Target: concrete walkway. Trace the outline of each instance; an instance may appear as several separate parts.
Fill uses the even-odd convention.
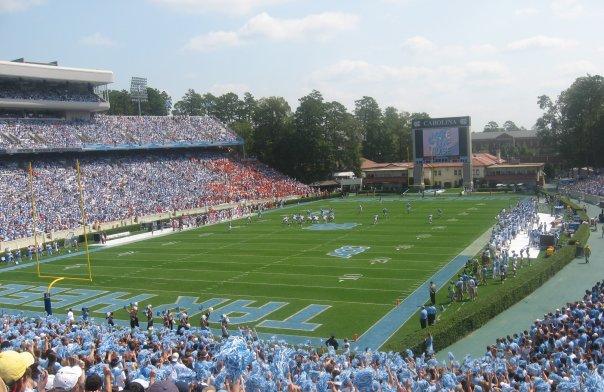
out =
[[[598,224],[598,232],[592,232],[588,242],[592,249],[592,255],[588,265],[583,258],[575,259],[538,289],[521,301],[499,315],[480,328],[456,343],[440,351],[437,355],[440,360],[447,359],[447,352],[451,352],[458,358],[463,358],[464,355],[469,354],[475,357],[483,355],[487,345],[494,344],[497,338],[522,331],[529,328],[533,321],[547,313],[563,306],[568,302],[573,302],[581,299],[586,290],[590,288],[598,281],[604,280],[604,241],[601,237],[601,226]],[[589,217],[597,216],[600,212],[600,208],[588,204],[587,209]]]

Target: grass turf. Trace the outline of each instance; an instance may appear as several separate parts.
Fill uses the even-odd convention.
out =
[[[393,307],[396,300],[405,298],[494,223],[495,214],[518,199],[504,196],[462,198],[441,196],[437,198],[386,198],[381,199],[357,197],[319,201],[269,212],[249,223],[245,220],[234,221],[232,230],[224,223],[110,248],[91,253],[93,282],[62,281],[58,286],[73,288],[91,288],[110,291],[124,291],[131,294],[148,293],[156,296],[142,304],[151,303],[155,306],[173,302],[180,294],[199,297],[198,303],[211,298],[246,299],[257,301],[250,306],[259,306],[270,301],[280,301],[288,303],[265,319],[282,320],[311,304],[323,304],[331,306],[310,321],[322,325],[312,332],[278,329],[257,328],[259,332],[322,336],[334,333],[340,338],[362,333]],[[317,211],[322,208],[333,208],[337,223],[351,222],[360,224],[350,230],[316,231],[303,229],[296,224],[288,226],[281,224],[282,215]],[[41,274],[74,277],[86,274],[85,256],[73,256],[41,265]],[[0,282],[48,285],[48,280],[37,278],[34,265],[24,269],[1,272]],[[369,246],[369,250],[346,259],[326,255],[344,245]],[[410,200],[414,208],[410,214],[405,213],[405,204]],[[361,274],[358,280],[340,278],[347,274]],[[372,225],[373,214],[380,214],[379,224]],[[435,215],[434,223],[429,225],[426,218],[431,213]],[[438,207],[444,210],[442,218],[435,218]],[[115,317],[125,319],[125,311],[118,311]],[[383,207],[389,210],[388,218],[382,215]],[[102,316],[92,308],[92,317]],[[39,310],[23,304],[22,309]],[[358,212],[359,203],[364,206],[363,213]],[[54,309],[59,315],[66,309]]]

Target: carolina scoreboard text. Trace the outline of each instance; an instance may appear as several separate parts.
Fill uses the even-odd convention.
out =
[[[412,121],[412,130],[414,161],[414,183],[421,186],[423,183],[423,164],[459,162],[463,163],[462,179],[464,180],[464,185],[469,186],[472,178],[471,163],[471,140],[470,131],[471,119],[468,115],[463,117],[436,118],[430,119],[416,119]],[[417,181],[418,177],[422,181]],[[466,183],[466,179],[470,180]]]

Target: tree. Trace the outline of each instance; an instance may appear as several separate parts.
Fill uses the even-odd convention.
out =
[[[368,159],[380,162],[387,160],[392,156],[391,152],[395,147],[395,142],[391,134],[386,131],[383,121],[383,116],[380,108],[374,98],[365,96],[359,100],[355,101],[355,117],[362,126],[363,144],[363,156]]]
[[[154,88],[148,87],[147,89],[148,101],[141,103],[141,110],[142,114],[148,115],[161,116],[167,116],[172,105],[171,101],[171,97],[164,91],[160,91]]]
[[[353,171],[360,176],[361,151],[362,137],[361,138],[362,128],[360,124],[353,115],[349,113],[343,105],[338,102],[333,101],[325,104],[325,134],[328,141],[329,155],[332,172],[341,171]]]
[[[108,112],[109,115],[131,115],[138,114],[138,112],[135,108],[130,95],[128,91],[124,90],[110,90],[108,93],[109,98],[110,108]]]
[[[498,123],[494,121],[489,121],[484,127],[484,132],[497,132],[501,130],[499,127]]]
[[[597,75],[588,75],[576,79],[571,86],[560,94],[554,103],[548,96],[538,96],[538,104],[545,113],[537,120],[536,127],[542,143],[551,146],[567,166],[589,166],[600,167],[604,165],[604,136],[604,77]]]
[[[171,106],[171,97],[165,92],[151,87],[147,87],[147,92],[148,98],[147,102],[141,102],[141,114],[145,115],[164,116],[168,114]],[[108,114],[113,115],[138,115],[138,103],[132,101],[132,98],[129,92],[125,90],[110,90],[109,95],[110,109]]]
[[[293,166],[288,152],[289,150],[288,146],[292,132],[292,115],[290,105],[281,97],[270,97],[260,99],[253,116],[254,130],[253,144],[251,151],[259,160],[288,174],[293,172]]]
[[[181,100],[177,102],[174,106],[173,114],[178,115],[200,115],[202,111],[202,98],[200,94],[196,93],[194,89],[189,89],[185,94]]]
[[[520,129],[513,121],[509,120],[507,121],[505,121],[503,125],[503,131],[510,132],[520,131]]]

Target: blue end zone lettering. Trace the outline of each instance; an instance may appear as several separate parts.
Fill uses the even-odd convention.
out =
[[[187,315],[192,316],[201,313],[207,308],[216,306],[228,301],[230,299],[218,298],[213,298],[197,304],[198,297],[186,296],[179,296],[174,303],[170,304],[165,304],[155,307],[154,310],[156,313],[161,315],[165,310],[178,308],[187,310]]]
[[[285,302],[269,302],[259,307],[249,307],[249,305],[255,302],[251,300],[237,300],[221,308],[216,310],[211,314],[210,319],[211,322],[220,322],[221,314],[226,314],[227,316],[231,313],[241,313],[246,314],[243,316],[229,317],[231,323],[236,324],[249,323],[257,321],[265,317],[269,314],[279,309],[288,304]]]
[[[312,332],[322,325],[320,324],[307,322],[326,310],[331,307],[328,305],[311,304],[298,312],[282,321],[274,320],[266,320],[257,325],[260,327],[279,329],[285,329]]]
[[[107,293],[107,291],[87,289],[74,289],[55,295],[51,292],[52,304],[53,308],[65,308],[82,301]],[[39,287],[35,289],[40,293],[36,296],[38,300],[28,304],[25,306],[44,308],[44,304],[42,300],[43,294],[47,289],[43,287]]]
[[[116,311],[124,308],[134,302],[140,302],[156,296],[152,294],[141,294],[125,299],[118,298],[130,294],[126,292],[113,292],[108,294],[81,304],[79,307],[83,307],[92,308],[101,305],[107,305],[101,309],[93,310],[97,313],[103,313]]]
[[[4,291],[0,292],[0,304],[5,305],[22,305],[42,298],[43,294],[46,290],[46,287],[42,286],[36,287],[13,284],[3,286]],[[51,291],[51,295],[68,290],[67,288],[53,288]]]
[[[362,253],[371,248],[370,247],[362,246],[357,246],[345,245],[333,251],[328,253],[327,255],[341,258],[346,258],[346,259],[350,258],[355,255]]]
[[[313,224],[309,226],[304,228],[307,230],[320,231],[345,230],[349,230],[359,225],[359,223],[323,223],[321,224]]]

